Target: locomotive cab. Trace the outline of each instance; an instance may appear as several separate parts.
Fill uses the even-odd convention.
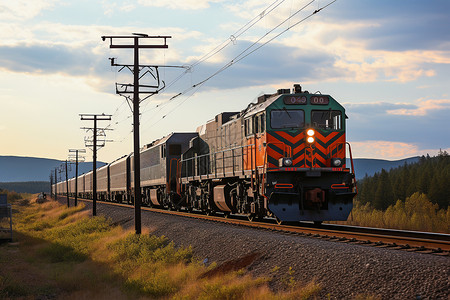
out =
[[[277,218],[283,221],[289,221],[308,220],[312,221],[335,220],[346,220],[352,208],[352,200],[356,193],[353,171],[346,167],[345,111],[343,107],[329,95],[311,94],[298,88],[294,88],[294,93],[281,95],[266,108],[267,121],[266,160],[266,172],[264,181],[265,195],[268,200],[268,208]]]

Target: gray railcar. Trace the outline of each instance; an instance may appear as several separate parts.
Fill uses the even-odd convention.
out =
[[[179,198],[180,191],[179,190],[180,184],[177,179],[177,175],[181,170],[181,166],[179,163],[182,154],[189,149],[191,140],[198,137],[198,132],[190,133],[173,133],[161,139],[144,146],[140,153],[140,180],[144,204],[162,205],[163,206],[172,205],[175,200]],[[130,157],[131,174],[130,178],[131,188],[134,189],[134,156],[133,153]]]
[[[93,180],[92,182],[93,176],[93,171],[90,171],[84,175],[85,179],[85,183],[84,198],[87,198],[92,199],[93,197]]]
[[[99,200],[107,200],[109,199],[110,191],[109,169],[109,165],[108,164],[104,166],[99,168],[96,172],[97,180],[97,193],[99,196]]]
[[[130,190],[130,180],[129,176],[130,168],[130,155],[127,155],[120,158],[113,162],[109,165],[110,193],[110,199],[114,201],[120,202],[129,198]]]
[[[85,175],[83,174],[81,175],[79,175],[77,179],[77,190],[78,196],[84,195],[85,189],[85,180],[84,182]]]

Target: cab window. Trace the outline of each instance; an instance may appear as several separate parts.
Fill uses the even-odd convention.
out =
[[[303,128],[305,121],[304,110],[291,110],[283,109],[281,110],[271,110],[271,116],[270,125],[273,129],[296,128]]]
[[[332,130],[341,130],[342,128],[342,115],[341,111],[333,110],[316,110],[311,112],[311,121],[313,126],[317,128],[327,129]]]
[[[265,115],[263,114],[261,114],[255,117],[255,129],[256,133],[263,133],[265,130]]]
[[[245,135],[248,136],[253,134],[254,133],[253,118],[249,118],[247,119],[246,119],[244,123],[245,125]]]

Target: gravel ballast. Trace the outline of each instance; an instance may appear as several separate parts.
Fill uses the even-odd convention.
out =
[[[450,299],[450,257],[418,253],[328,241],[310,237],[291,235],[246,227],[146,211],[142,211],[142,226],[150,229],[152,233],[159,236],[164,235],[178,246],[192,246],[195,255],[209,264],[216,261],[217,265],[244,257],[252,253],[257,253],[256,258],[247,268],[253,276],[271,278],[270,287],[275,290],[283,289],[290,266],[294,272],[292,276],[300,283],[307,283],[313,280],[321,285],[320,299],[350,299],[358,295],[378,296],[384,299]],[[134,209],[97,203],[97,214],[106,216],[126,228],[134,228]],[[91,209],[91,202],[86,202],[86,209]]]

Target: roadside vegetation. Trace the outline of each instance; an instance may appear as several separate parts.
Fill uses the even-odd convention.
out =
[[[450,184],[450,155],[445,151],[440,151],[436,157],[422,156],[418,163],[405,165],[388,171],[384,170],[370,177],[366,177],[358,182],[358,195],[355,200],[353,211],[346,223],[354,225],[387,228],[410,230],[450,233],[450,195],[448,191]]]
[[[391,205],[385,210],[375,209],[370,203],[362,204],[356,200],[354,202],[354,207],[350,216],[346,224],[359,226],[385,228],[420,231],[438,232],[445,233],[450,233],[450,209],[439,209],[438,205],[432,203],[425,194],[416,192],[404,201],[398,199],[395,205]]]
[[[136,298],[167,299],[315,299],[320,290],[320,285],[313,281],[305,285],[301,285],[295,281],[291,268],[283,278],[284,290],[275,293],[269,289],[270,278],[254,278],[243,269],[230,272],[215,272],[213,276],[203,276],[216,267],[214,263],[207,267],[198,259],[194,257],[191,248],[178,247],[163,236],[155,236],[144,230],[143,234],[137,235],[114,224],[104,217],[90,217],[82,204],[77,207],[68,208],[54,201],[48,201],[42,204],[37,204],[30,194],[24,199],[15,196],[7,199],[13,204],[14,214],[14,243],[7,243],[0,245],[0,298],[46,299],[50,298],[67,299],[92,298],[97,299],[132,299]]]

